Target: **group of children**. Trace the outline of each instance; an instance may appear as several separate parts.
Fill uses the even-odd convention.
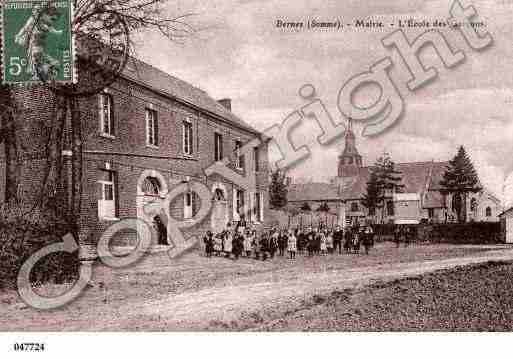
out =
[[[289,230],[280,230],[275,228],[258,234],[256,230],[239,225],[232,227],[230,223],[226,230],[215,235],[209,231],[204,238],[205,249],[207,257],[217,256],[238,259],[242,256],[245,257],[265,260],[269,258],[273,258],[277,255],[283,257],[287,252],[291,260],[295,259],[297,253],[310,256],[319,255],[326,255],[336,253],[352,253],[359,254],[363,245],[366,255],[374,245],[374,232],[371,226],[356,226],[343,229],[339,226],[332,230],[320,228],[313,228]]]

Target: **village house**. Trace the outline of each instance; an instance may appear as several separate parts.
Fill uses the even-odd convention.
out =
[[[83,130],[83,189],[81,219],[82,228],[81,241],[94,242],[107,227],[125,218],[141,218],[159,229],[155,222],[143,209],[147,203],[162,200],[175,185],[196,181],[203,183],[211,190],[212,215],[200,225],[184,231],[190,235],[203,235],[206,230],[222,231],[230,221],[238,222],[244,212],[248,221],[258,224],[265,221],[268,204],[268,170],[267,143],[260,132],[248,125],[233,113],[230,99],[217,101],[204,91],[145,63],[132,58],[119,78],[98,95],[79,100]],[[45,87],[18,88],[13,96],[18,106],[24,109],[25,115],[20,126],[25,153],[36,154],[22,164],[20,191],[27,200],[37,191],[42,180],[41,175],[46,164],[44,126],[53,116],[51,100],[52,96]],[[256,185],[252,188],[242,188],[218,175],[206,176],[204,170],[220,159],[229,158],[229,167],[243,176],[254,176]],[[201,205],[198,196],[191,192],[182,195],[172,202],[170,212],[177,221],[186,221],[193,218]],[[3,200],[5,167],[4,146],[0,144],[0,201]],[[259,139],[260,145],[254,147],[250,154],[239,154],[240,147],[255,139]],[[69,174],[69,164],[72,152],[66,143],[63,152],[65,167],[63,175]],[[166,238],[169,244],[172,238]]]
[[[389,193],[381,211],[374,216],[376,221],[382,223],[415,224],[424,221],[438,223],[455,222],[457,217],[452,196],[443,194],[440,182],[449,162],[428,161],[423,162],[398,163],[395,168],[401,173],[403,189],[401,194]],[[339,158],[338,169],[338,176],[328,183],[293,184],[289,191],[289,204],[299,209],[307,202],[314,211],[323,203],[328,203],[331,210],[339,216],[339,224],[348,225],[358,222],[362,223],[369,217],[369,212],[362,202],[367,189],[371,168],[363,165],[363,159],[356,146],[356,137],[350,125],[345,137],[345,146]],[[485,188],[479,194],[468,194],[465,207],[467,221],[486,222],[498,222],[502,207],[499,199]]]

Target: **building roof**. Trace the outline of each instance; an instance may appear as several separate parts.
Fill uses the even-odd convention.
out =
[[[256,134],[261,133],[246,123],[237,116],[214,99],[206,92],[151,65],[132,57],[128,62],[123,72],[123,76],[129,80],[136,82],[164,95],[208,113],[240,128]]]
[[[419,193],[395,193],[393,197],[394,201],[420,201],[420,197]]]
[[[513,207],[509,207],[511,208],[507,209],[498,215],[500,217],[505,216],[507,214],[513,214]]]
[[[446,203],[445,203],[443,195],[440,192],[436,191],[428,191],[425,196],[424,199],[423,204],[423,208],[429,209],[430,208],[442,208],[446,207]]]
[[[294,184],[289,187],[288,198],[288,202],[298,202],[317,201],[321,201],[340,200],[337,186],[325,183],[308,183],[306,184]]]
[[[440,183],[448,163],[446,162],[413,162],[411,163],[402,163],[396,164],[396,169],[401,172],[402,184],[404,185],[403,192],[408,193],[423,193],[426,189],[433,190],[438,190],[441,188]],[[370,171],[372,167],[364,167],[359,169],[359,175],[345,187],[340,189],[341,195],[341,199],[345,200],[358,199],[362,198],[366,190],[370,175]]]

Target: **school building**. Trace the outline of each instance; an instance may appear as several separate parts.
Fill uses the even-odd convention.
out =
[[[383,208],[373,215],[379,223],[416,224],[425,221],[433,223],[448,223],[457,221],[456,208],[457,204],[452,195],[443,193],[440,183],[447,168],[448,162],[425,161],[421,162],[397,163],[396,168],[401,174],[403,189],[401,194],[390,193],[384,202]],[[300,209],[307,203],[311,210],[316,210],[323,206],[328,206],[332,212],[338,214],[340,225],[350,225],[357,222],[364,223],[369,216],[369,210],[361,204],[366,193],[372,167],[365,166],[356,144],[356,137],[350,125],[345,137],[345,146],[339,158],[338,165],[338,176],[329,183],[312,183],[292,185],[289,191],[289,203]],[[468,194],[464,209],[468,221],[483,222],[498,222],[502,208],[500,200],[487,189],[483,189],[480,193]]]

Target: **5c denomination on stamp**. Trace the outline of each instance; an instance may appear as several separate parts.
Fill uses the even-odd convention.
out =
[[[73,20],[73,0],[46,1],[6,0],[2,7],[3,84],[32,84],[52,81],[56,83],[67,84],[76,82],[74,66],[74,56],[72,24]]]

